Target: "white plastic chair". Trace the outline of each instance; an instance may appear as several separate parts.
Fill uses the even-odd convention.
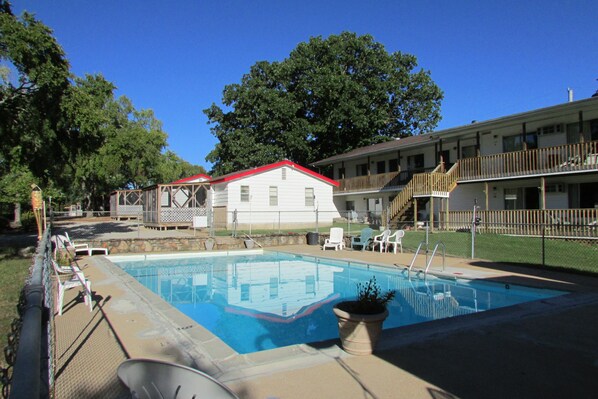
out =
[[[121,363],[117,370],[118,377],[129,389],[133,398],[145,399],[162,398],[197,398],[226,399],[239,399],[237,395],[226,386],[207,374],[189,367],[163,361],[148,359],[130,359]]]
[[[62,266],[58,264],[55,260],[51,259],[52,265],[54,269],[58,274],[58,275],[62,274],[66,274],[71,275],[75,273],[80,271],[80,268],[76,266]]]
[[[400,246],[401,252],[403,254],[402,239],[405,235],[405,231],[401,230],[397,230],[396,232],[388,236],[388,238],[385,247],[386,250],[389,250],[389,247],[392,246],[394,254],[398,253],[397,252],[397,247]]]
[[[344,240],[343,238],[344,232],[343,228],[335,227],[330,229],[330,237],[326,239],[322,247],[323,251],[327,248],[333,248],[336,250],[343,249],[345,246]]]
[[[388,230],[384,230],[382,234],[374,236],[374,238],[372,242],[372,251],[374,251],[376,247],[377,244],[379,248],[379,252],[383,252],[383,251],[386,247],[387,241],[388,243],[388,238],[390,235],[390,230],[386,229]]]
[[[58,266],[54,261],[52,261],[58,287],[56,306],[57,315],[62,315],[63,309],[64,293],[71,288],[82,287],[83,289],[83,296],[85,304],[89,307],[91,313],[93,306],[92,299],[91,282],[85,278],[84,273],[76,267],[71,267],[72,275],[70,279],[63,281],[61,280]]]

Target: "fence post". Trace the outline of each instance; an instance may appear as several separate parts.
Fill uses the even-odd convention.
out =
[[[542,225],[542,266],[544,267],[546,266],[545,261],[545,230],[546,230],[544,225]]]
[[[347,234],[351,235],[351,215],[350,211],[346,211],[347,225]]]

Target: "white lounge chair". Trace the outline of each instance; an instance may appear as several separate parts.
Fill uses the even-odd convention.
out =
[[[129,359],[120,364],[117,370],[118,377],[129,389],[133,398],[145,399],[158,398],[201,398],[224,399],[239,399],[237,395],[227,387],[212,377],[198,370],[173,363],[150,359]]]
[[[397,247],[399,247],[400,245],[401,253],[403,253],[402,240],[402,239],[405,235],[405,231],[401,230],[397,230],[396,232],[388,236],[388,237],[387,241],[385,245],[385,249],[388,250],[392,246],[394,254],[398,253],[397,252]]]
[[[91,282],[85,278],[84,273],[75,267],[71,267],[72,273],[72,278],[63,281],[60,277],[60,274],[58,268],[54,266],[54,270],[58,287],[56,306],[57,315],[62,315],[63,309],[64,293],[71,288],[81,287],[83,290],[82,294],[84,299],[85,304],[89,307],[91,313],[93,306],[92,299]]]
[[[387,242],[388,242],[388,238],[390,235],[390,230],[386,229],[388,230],[384,230],[382,234],[374,236],[373,240],[372,241],[372,251],[376,250],[376,246],[378,246],[380,252],[384,252],[382,251],[385,250]]]
[[[91,247],[87,244],[76,244],[66,235],[56,235],[52,237],[52,242],[54,242],[56,246],[56,249],[63,248],[61,249],[72,250],[77,255],[86,255],[90,256],[96,253],[101,253],[108,256],[108,249],[103,247]]]
[[[330,237],[326,239],[322,247],[323,250],[326,250],[326,248],[334,248],[335,250],[344,249],[345,245],[343,237],[344,232],[343,228],[334,227],[330,229]]]
[[[67,231],[66,233],[65,231],[64,235],[71,246],[76,249],[87,249],[89,248],[89,244],[85,243],[77,243],[73,240],[70,237]]]

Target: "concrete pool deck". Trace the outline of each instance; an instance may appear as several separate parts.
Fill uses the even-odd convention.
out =
[[[445,275],[548,287],[573,292],[563,296],[457,318],[441,320],[385,331],[375,355],[360,357],[348,355],[339,348],[337,340],[311,345],[302,345],[245,355],[237,355],[202,328],[165,304],[102,256],[83,258],[79,263],[90,265],[84,270],[92,283],[96,305],[91,313],[77,299],[75,290],[67,291],[64,316],[56,316],[56,398],[95,397],[126,397],[127,392],[116,377],[116,368],[127,357],[156,358],[194,366],[209,373],[230,387],[242,398],[502,398],[595,397],[598,387],[598,278],[448,258]],[[412,254],[393,254],[352,251],[321,251],[319,246],[271,247],[275,250],[404,267],[411,261]],[[440,265],[435,264],[431,268],[438,272]]]

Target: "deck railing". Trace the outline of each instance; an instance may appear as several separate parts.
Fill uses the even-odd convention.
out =
[[[593,170],[598,170],[598,141],[588,142],[505,153],[463,159],[459,161],[459,181],[463,181],[483,179],[491,179],[540,174],[549,174]]]
[[[595,237],[598,230],[598,209],[591,208],[587,209],[559,209],[537,210],[477,210],[475,215],[481,219],[478,228],[478,232],[483,232],[502,234],[527,235],[541,235],[548,226],[550,235],[570,237]],[[445,212],[441,212],[441,220],[447,222],[438,227],[445,230],[452,230],[467,229],[472,225],[473,211],[450,211],[447,219]]]
[[[373,190],[395,189],[407,185],[414,175],[419,173],[430,172],[434,169],[430,168],[422,168],[420,169],[412,169],[399,172],[393,172],[369,175],[342,179],[338,179],[339,186],[334,188],[334,192],[353,192]]]

